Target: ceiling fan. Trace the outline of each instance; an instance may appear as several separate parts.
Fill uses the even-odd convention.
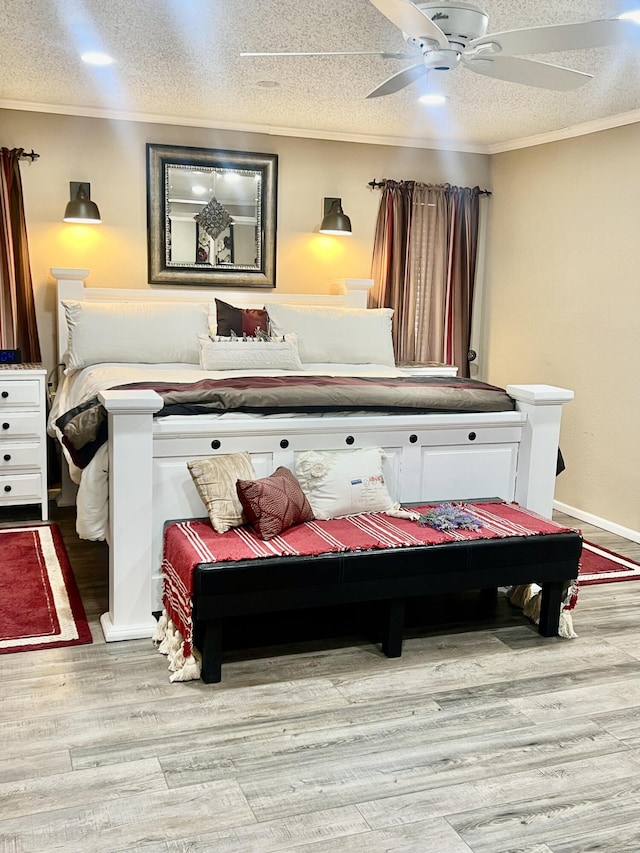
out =
[[[394,53],[378,51],[242,53],[241,56],[316,56],[371,55],[394,59],[414,59],[420,52],[421,60],[392,75],[368,94],[367,98],[375,98],[395,93],[433,71],[449,71],[461,66],[476,73],[506,81],[559,91],[569,91],[591,80],[593,75],[544,62],[521,58],[522,55],[550,53],[630,43],[640,44],[640,27],[634,18],[615,18],[487,33],[489,18],[486,12],[474,4],[452,0],[441,2],[411,2],[407,0],[368,0],[401,31],[411,53]]]

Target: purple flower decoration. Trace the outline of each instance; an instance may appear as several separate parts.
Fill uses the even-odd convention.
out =
[[[420,515],[418,519],[418,523],[423,526],[430,526],[437,530],[446,531],[458,529],[463,529],[477,531],[481,529],[482,525],[475,516],[461,508],[461,506],[451,503],[444,503],[435,507],[428,512]]]

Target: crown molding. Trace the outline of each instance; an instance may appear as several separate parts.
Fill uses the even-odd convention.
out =
[[[483,144],[463,143],[452,141],[442,141],[408,137],[395,137],[355,134],[306,129],[218,121],[214,119],[201,119],[182,116],[171,116],[98,108],[13,101],[0,99],[0,109],[4,109],[133,122],[206,128],[268,135],[387,146],[440,150],[474,154],[489,154],[488,146]]]
[[[640,109],[558,129],[553,131],[498,143],[466,143],[444,140],[436,140],[408,137],[395,137],[345,133],[316,130],[219,121],[212,119],[201,119],[182,116],[169,116],[130,111],[67,105],[56,105],[0,99],[0,109],[14,110],[143,123],[197,127],[267,135],[375,145],[448,151],[473,154],[490,155],[526,148],[598,132],[626,125],[640,122]]]
[[[634,110],[628,112],[566,127],[555,131],[522,138],[503,143],[489,144],[486,151],[491,155],[508,151],[526,148],[590,134],[626,125],[640,122],[640,110]]]

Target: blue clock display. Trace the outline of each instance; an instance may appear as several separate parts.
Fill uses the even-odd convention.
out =
[[[22,363],[22,361],[20,349],[0,349],[0,364],[18,364]]]

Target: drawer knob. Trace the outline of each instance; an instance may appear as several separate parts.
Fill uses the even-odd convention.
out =
[[[5,399],[9,397],[9,392],[5,390],[1,392],[1,396]]]
[[[468,435],[468,439],[471,441],[473,441],[475,440],[477,436],[475,432],[470,432]]]
[[[4,457],[4,461],[9,462],[11,459],[11,455],[7,453],[5,453],[3,459]]]
[[[353,445],[355,440],[353,436],[350,435],[346,437],[345,441],[347,445]]]
[[[283,449],[285,449],[289,447],[289,441],[286,439],[282,439],[280,442],[280,447]]]
[[[216,450],[220,448],[221,444],[221,443],[218,439],[211,441],[211,445],[212,449]]]
[[[415,443],[418,441],[418,436],[415,434],[411,434],[409,438],[410,443],[414,444]]]
[[[2,427],[3,430],[7,430],[10,428],[10,424],[7,422],[3,422]]]
[[[10,485],[5,485],[4,487],[4,491],[8,493],[9,492],[11,492],[12,488]]]

